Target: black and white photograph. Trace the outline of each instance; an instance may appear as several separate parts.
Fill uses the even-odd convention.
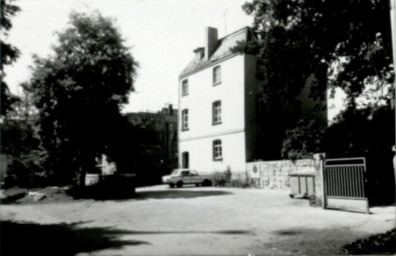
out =
[[[129,256],[238,255],[242,256],[343,255],[396,255],[396,64],[396,0],[54,0],[0,0],[0,52],[0,255]]]

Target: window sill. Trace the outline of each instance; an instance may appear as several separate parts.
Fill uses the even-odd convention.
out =
[[[223,161],[223,158],[214,158],[213,161]]]
[[[182,133],[184,131],[189,131],[189,128],[184,128],[186,129],[181,129]]]
[[[216,86],[221,84],[221,80],[220,82],[213,83],[213,86]]]
[[[182,94],[182,97],[188,96],[190,94]]]
[[[221,120],[220,122],[213,122],[212,125],[215,126],[213,125],[218,125],[222,124]]]

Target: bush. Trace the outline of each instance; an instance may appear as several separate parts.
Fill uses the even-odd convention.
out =
[[[227,168],[227,170],[222,172],[216,172],[212,174],[212,183],[214,186],[227,187],[233,187],[246,188],[251,186],[251,185],[247,178],[245,174],[239,174],[233,176],[232,172],[231,172],[230,168]]]
[[[232,174],[230,168],[227,168],[227,170],[223,172],[214,172],[212,175],[212,184],[215,186],[219,186],[224,187],[222,186],[227,186],[231,181]]]
[[[340,253],[344,255],[378,254],[385,255],[394,255],[396,252],[396,246],[395,242],[396,236],[396,230],[395,228],[383,234],[379,234],[371,236],[368,238],[356,241],[343,247]]]

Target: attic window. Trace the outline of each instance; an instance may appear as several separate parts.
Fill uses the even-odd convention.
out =
[[[217,85],[217,84],[221,83],[221,71],[220,66],[217,66],[213,68],[213,85]]]
[[[187,79],[186,79],[182,81],[182,96],[185,96],[189,94],[188,81]]]

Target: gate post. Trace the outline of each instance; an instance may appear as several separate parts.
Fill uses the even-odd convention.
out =
[[[325,153],[318,153],[313,155],[314,160],[315,174],[315,191],[316,203],[324,208],[326,207],[326,200],[324,190],[324,184],[325,186],[324,179],[324,173],[323,169],[324,167]]]

